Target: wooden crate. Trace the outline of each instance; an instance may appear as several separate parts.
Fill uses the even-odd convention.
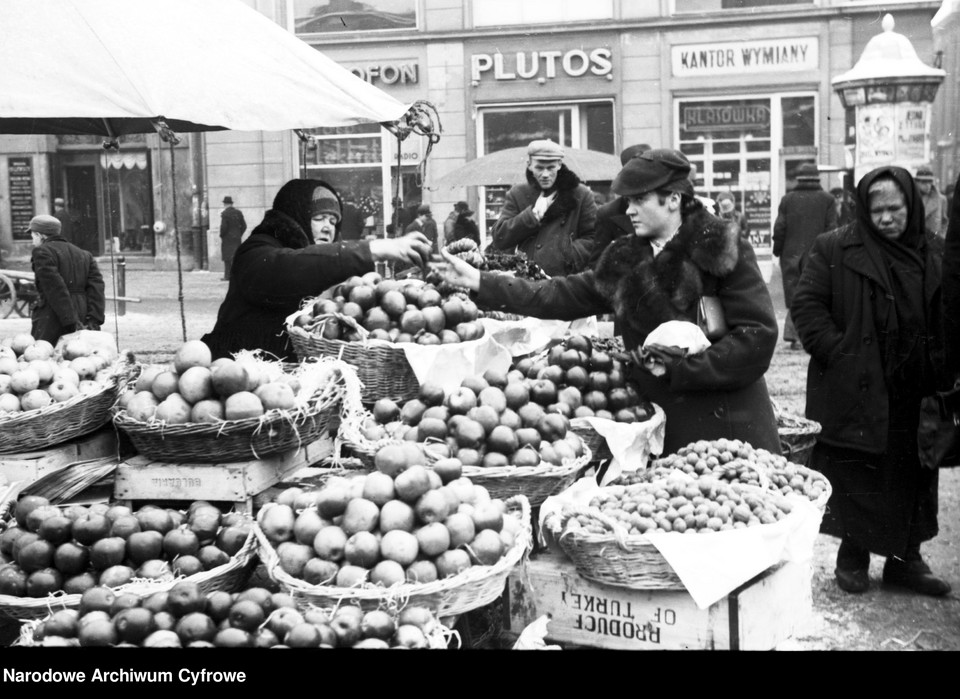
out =
[[[50,449],[32,452],[0,455],[0,473],[9,483],[20,482],[25,486],[48,474],[61,469],[70,464],[91,459],[114,456],[118,453],[117,433],[110,425],[94,433],[56,446]]]
[[[126,504],[141,500],[160,501],[168,500],[175,501],[194,500],[225,501],[237,503],[246,511],[252,513],[254,496],[280,481],[286,476],[320,461],[333,453],[333,439],[324,437],[296,450],[264,459],[213,464],[201,463],[169,463],[154,461],[142,456],[135,456],[118,464],[114,487],[114,499]]]
[[[761,574],[706,609],[700,609],[686,591],[635,590],[596,583],[579,576],[571,562],[560,554],[542,553],[510,573],[504,600],[504,613],[510,634],[517,635],[530,623],[544,614],[550,615],[547,640],[556,644],[624,650],[769,650],[804,629],[812,619],[812,564],[784,563]]]

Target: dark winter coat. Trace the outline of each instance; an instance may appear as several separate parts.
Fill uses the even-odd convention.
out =
[[[44,339],[55,345],[62,335],[83,327],[99,330],[105,319],[105,289],[102,275],[94,258],[90,253],[69,242],[59,235],[47,237],[43,243],[33,249],[31,259],[38,297],[31,311],[32,325],[31,333],[35,339]]]
[[[404,234],[415,232],[422,232],[430,242],[432,252],[435,253],[439,252],[438,245],[438,228],[435,220],[431,216],[418,217],[404,228]]]
[[[635,349],[660,324],[672,319],[695,322],[697,303],[705,289],[719,296],[730,331],[702,353],[675,361],[664,377],[656,377],[638,367],[631,367],[629,375],[640,393],[664,409],[666,416],[665,454],[699,439],[735,438],[780,454],[777,426],[763,376],[769,366],[777,339],[777,323],[771,300],[751,246],[740,239],[735,226],[721,221],[694,203],[694,211],[686,216],[680,229],[656,258],[647,239],[635,235],[619,237],[606,248],[594,270],[539,282],[482,273],[478,302],[488,308],[544,318],[569,320],[613,311],[628,349]]]
[[[445,245],[449,245],[452,242],[465,238],[473,240],[479,247],[480,243],[480,238],[479,229],[475,221],[472,220],[469,215],[461,213],[455,219],[449,233],[445,233]]]
[[[509,251],[515,249],[523,252],[550,276],[574,274],[586,268],[592,250],[596,224],[597,208],[592,191],[581,183],[577,175],[562,164],[555,185],[557,196],[541,220],[537,221],[532,209],[542,191],[530,170],[526,170],[526,182],[512,187],[507,193],[499,219],[494,225],[492,245],[495,249]]]
[[[827,192],[823,190],[819,182],[800,180],[795,189],[785,195],[780,202],[773,232],[773,255],[780,258],[780,264],[785,278],[794,275],[799,279],[799,270],[806,255],[816,237],[822,233],[837,227],[837,214],[833,197]]]
[[[944,330],[944,343],[946,347],[949,377],[960,378],[960,196],[954,194],[945,241],[942,269],[942,287]],[[960,178],[956,187],[960,190]]]
[[[228,206],[221,213],[220,235],[221,241],[221,256],[226,263],[232,259],[241,243],[242,237],[246,231],[247,226],[242,212],[232,206]]]
[[[827,444],[878,454],[886,451],[890,426],[890,389],[881,352],[882,334],[892,338],[897,331],[897,319],[891,289],[887,286],[886,275],[878,269],[865,244],[869,214],[865,200],[856,204],[860,221],[818,237],[810,252],[790,310],[804,349],[811,355],[808,371],[806,395],[806,416],[822,425],[818,440]],[[934,234],[923,233],[926,240],[925,255],[924,297],[927,310],[928,344],[935,374],[932,378],[941,386],[945,380],[945,348],[941,332],[942,320],[940,303],[943,244]],[[924,215],[922,206],[913,205],[909,225],[922,232]],[[861,182],[857,189],[869,187],[869,183]],[[912,181],[903,185],[913,187]]]
[[[226,357],[242,349],[261,349],[281,359],[296,361],[296,356],[283,329],[286,317],[297,310],[305,297],[314,296],[354,275],[360,275],[375,269],[368,242],[361,241],[314,244],[310,228],[309,204],[312,191],[321,182],[313,180],[294,180],[284,185],[264,219],[241,245],[234,259],[227,295],[219,310],[215,328],[201,339],[209,345],[214,358]]]
[[[588,267],[594,268],[605,250],[614,240],[625,235],[635,235],[634,227],[626,211],[628,204],[627,198],[620,196],[598,208],[596,228],[593,247],[588,263]]]

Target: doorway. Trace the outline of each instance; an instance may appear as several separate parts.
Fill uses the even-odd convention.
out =
[[[98,230],[99,212],[97,184],[97,167],[90,165],[68,165],[64,167],[68,208],[77,216],[77,223],[74,229],[71,242],[95,255],[102,255],[102,246]]]

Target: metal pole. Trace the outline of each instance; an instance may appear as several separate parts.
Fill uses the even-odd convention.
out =
[[[119,256],[117,264],[116,286],[118,297],[126,297],[126,265],[125,256]],[[119,300],[116,302],[117,316],[124,316],[126,311],[126,300]]]

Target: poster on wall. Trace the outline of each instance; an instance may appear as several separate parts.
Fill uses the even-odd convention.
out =
[[[927,161],[927,116],[929,105],[910,103],[898,103],[897,108],[897,122],[896,163],[922,163]]]
[[[859,171],[864,171],[880,166],[894,163],[906,167],[915,166],[929,161],[928,133],[929,105],[909,102],[891,104],[875,104],[858,106],[856,116],[856,166]]]
[[[748,191],[744,192],[744,212],[748,221],[750,241],[755,250],[768,250],[772,247],[771,232],[771,203],[769,190],[763,189]]]

